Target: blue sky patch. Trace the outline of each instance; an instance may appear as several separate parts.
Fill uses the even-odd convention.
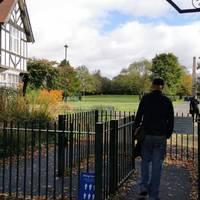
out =
[[[106,21],[106,22],[102,28],[102,32],[109,32],[115,29],[116,29],[122,25],[129,22],[133,20],[135,18],[131,15],[125,14],[118,11],[110,11],[107,16]]]
[[[187,25],[193,23],[197,21],[200,21],[200,17],[199,14],[187,14],[183,15],[173,12],[170,13],[166,16],[159,17],[155,18],[149,17],[137,17],[132,15],[121,13],[123,12],[115,11],[110,11],[107,15],[106,20],[101,30],[102,33],[107,33],[112,31],[129,22],[133,21],[137,21],[143,24],[150,24],[148,23],[155,24],[165,24],[173,26],[182,25]]]

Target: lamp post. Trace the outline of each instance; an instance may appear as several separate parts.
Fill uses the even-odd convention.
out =
[[[65,59],[67,62],[67,51],[68,45],[66,43],[64,47],[65,49]]]
[[[198,60],[197,62],[197,96],[199,96],[199,81],[200,77],[198,75],[198,71],[200,68],[200,62]],[[200,59],[200,57],[197,58]]]
[[[197,64],[196,57],[193,57],[193,62],[192,77],[192,96],[196,96],[197,92],[197,73],[196,75],[197,68]]]
[[[65,51],[65,63],[67,66],[67,51],[68,45],[66,44],[64,45]],[[66,103],[67,99],[67,87],[65,84],[64,93],[64,100]]]

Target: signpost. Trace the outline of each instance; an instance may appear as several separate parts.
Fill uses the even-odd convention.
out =
[[[78,200],[94,200],[95,198],[95,174],[93,173],[81,173],[80,180],[79,196]]]
[[[186,134],[193,134],[193,118],[191,117],[175,117],[174,120],[174,131],[175,133]]]
[[[165,0],[173,6],[171,7],[174,7],[178,12],[182,14],[187,13],[189,13],[200,12],[200,1],[198,0],[191,0],[191,3],[194,8],[192,9],[181,9],[176,2],[176,0]]]

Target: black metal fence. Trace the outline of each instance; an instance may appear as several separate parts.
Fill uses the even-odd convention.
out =
[[[79,113],[59,116],[58,122],[50,122],[46,124],[24,122],[26,123],[0,123],[0,193],[6,193],[15,198],[28,198],[35,199],[37,196],[45,199],[77,199],[78,193],[80,186],[80,174],[83,172],[90,172],[95,173],[95,182],[96,200],[101,199],[106,199],[116,192],[121,185],[129,176],[134,171],[135,165],[135,161],[133,157],[134,151],[133,129],[134,121],[134,117],[133,113],[117,112],[90,111],[92,112]],[[174,133],[172,137],[168,142],[168,156],[173,159],[194,159],[196,150],[196,136],[193,130],[193,133],[183,134]]]
[[[112,120],[109,122],[97,123],[96,130],[97,143],[96,144],[96,161],[95,159],[96,167],[95,166],[96,175],[95,173],[96,179],[96,195],[95,200],[105,199],[109,199],[110,195],[114,194],[121,185],[129,176],[135,168],[135,161],[133,157],[134,145],[134,141],[132,140],[133,136],[133,131],[132,131],[134,123],[134,116],[130,116],[117,120]]]
[[[181,114],[176,114],[175,119],[176,122],[176,118],[182,119],[183,121],[178,123],[178,124],[175,123],[176,128],[180,129],[184,129],[184,122],[189,120],[189,125],[192,127],[188,131],[188,133],[185,129],[184,132],[175,132],[173,133],[171,138],[167,141],[167,155],[170,159],[179,160],[194,160],[197,156],[197,136],[198,138],[197,131],[197,124],[192,118],[189,114],[185,115]]]
[[[115,167],[118,174],[117,185],[121,184],[127,174],[132,170],[131,159],[132,147],[130,143],[132,136],[132,130],[133,121],[131,116],[120,120],[108,121],[103,123],[104,131],[100,133],[99,125],[88,113],[78,118],[78,115],[60,116],[58,122],[50,122],[46,124],[31,123],[27,122],[23,123],[5,122],[0,124],[0,189],[1,193],[6,194],[15,198],[29,198],[34,199],[38,197],[46,199],[76,199],[78,195],[78,191],[80,187],[80,174],[83,172],[94,172],[97,180],[102,179],[101,191],[104,199],[115,191],[111,188],[110,175],[113,176],[110,167],[116,162],[112,155],[119,157],[118,163]],[[118,142],[113,144],[112,136],[117,130],[119,137]],[[103,154],[98,150],[98,146],[103,139],[102,144]],[[102,164],[103,176],[99,171],[99,160]],[[113,127],[113,123],[119,123],[119,127]],[[96,191],[98,191],[99,183],[97,182]],[[119,149],[117,155],[115,150]],[[103,137],[99,136],[103,133]],[[127,158],[123,158],[126,154]],[[115,146],[113,151],[112,147]]]

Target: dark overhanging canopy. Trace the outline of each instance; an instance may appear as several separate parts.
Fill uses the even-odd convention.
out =
[[[194,0],[191,0],[191,4],[195,7],[192,9],[182,9],[172,0],[165,0],[172,5],[178,12],[182,14],[187,13],[191,13],[200,12],[200,6],[196,7],[194,3]]]

